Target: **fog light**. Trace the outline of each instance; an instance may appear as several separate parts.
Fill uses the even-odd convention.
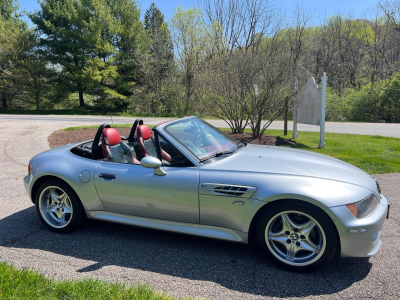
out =
[[[360,229],[349,229],[348,232],[352,234],[357,233],[363,233],[367,231],[367,230],[366,228],[362,228]]]
[[[380,228],[376,234],[373,234],[372,239],[373,242],[377,242],[375,241],[379,238],[381,231],[381,230]]]

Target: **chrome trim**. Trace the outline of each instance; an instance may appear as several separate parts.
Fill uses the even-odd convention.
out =
[[[199,188],[199,192],[200,194],[209,195],[216,195],[221,196],[236,197],[249,198],[257,191],[257,187],[241,185],[226,184],[212,183],[200,183]],[[227,189],[222,189],[228,187],[233,188],[238,188],[237,190]],[[227,194],[230,193],[240,194],[239,193],[242,195],[237,195]],[[244,191],[239,191],[240,188],[245,189],[247,189]]]
[[[221,190],[223,191],[227,191],[225,192],[232,191],[230,192],[245,194],[249,194],[249,192],[245,191],[239,191],[225,190]],[[213,191],[211,192],[219,191],[219,190],[204,188],[206,189],[201,189],[204,190]]]
[[[134,225],[149,228],[170,231],[180,233],[225,240],[243,243],[248,243],[248,235],[243,232],[230,229],[211,226],[197,224],[183,223],[163,220],[138,217],[103,211],[86,211],[87,215],[89,218],[113,222],[130,225]]]

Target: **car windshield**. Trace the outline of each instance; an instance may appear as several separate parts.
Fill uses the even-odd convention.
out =
[[[230,137],[211,125],[197,118],[193,117],[191,118],[186,118],[166,126],[164,130],[201,162],[205,161],[211,158],[217,157],[234,153],[242,144]]]

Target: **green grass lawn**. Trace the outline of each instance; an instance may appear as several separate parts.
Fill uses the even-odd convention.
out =
[[[92,128],[99,128],[99,125],[91,125],[87,126],[82,126],[70,127],[59,130],[61,131],[71,131],[79,129]],[[131,128],[132,126],[132,124],[113,124],[112,127],[117,128],[124,128],[122,127]],[[146,125],[151,128],[155,126],[153,125]]]
[[[71,280],[59,281],[47,278],[39,273],[28,269],[19,270],[3,262],[0,262],[0,299],[77,299],[94,299],[98,300],[105,299],[110,300],[129,299],[142,300],[146,299],[163,300],[171,300],[175,298],[160,293],[145,285],[140,285],[136,286],[119,283],[107,283],[99,280],[87,279],[77,281]]]
[[[325,141],[326,147],[322,149],[318,149],[319,139],[319,133],[315,132],[298,132],[298,139],[296,139],[297,145],[293,146],[294,148],[316,152],[334,157],[340,159],[356,166],[371,174],[389,173],[400,172],[400,139],[380,136],[327,133],[325,135]],[[267,130],[265,134],[269,135],[278,136],[289,139],[292,135],[292,131],[288,131],[288,135],[284,136],[282,130]]]
[[[380,136],[360,135],[332,133],[325,133],[325,141],[326,147],[322,149],[318,149],[319,139],[319,132],[298,132],[299,139],[294,140],[298,143],[293,148],[316,152],[334,157],[340,159],[356,166],[371,174],[391,173],[400,172],[400,139]],[[279,136],[288,139],[292,137],[292,131],[288,131],[288,135],[284,136],[282,130],[268,130],[264,133],[272,136]],[[87,128],[97,128],[98,124],[93,126],[87,126],[73,127],[62,129],[66,131]],[[114,127],[131,127],[131,124],[114,124]],[[251,132],[251,129],[246,129],[246,132]],[[230,130],[228,129],[219,128],[222,130]]]

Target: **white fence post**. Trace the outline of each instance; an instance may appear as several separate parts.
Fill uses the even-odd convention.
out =
[[[297,139],[298,138],[297,127],[297,113],[298,95],[298,82],[296,78],[295,83],[295,92],[296,94],[294,100],[294,107],[293,124],[293,130],[292,137],[293,139]]]
[[[326,98],[326,91],[327,77],[325,72],[324,72],[322,77],[321,78],[322,82],[321,93],[321,103],[320,122],[320,137],[319,148],[324,148],[325,146],[324,138],[325,136],[325,118]]]

